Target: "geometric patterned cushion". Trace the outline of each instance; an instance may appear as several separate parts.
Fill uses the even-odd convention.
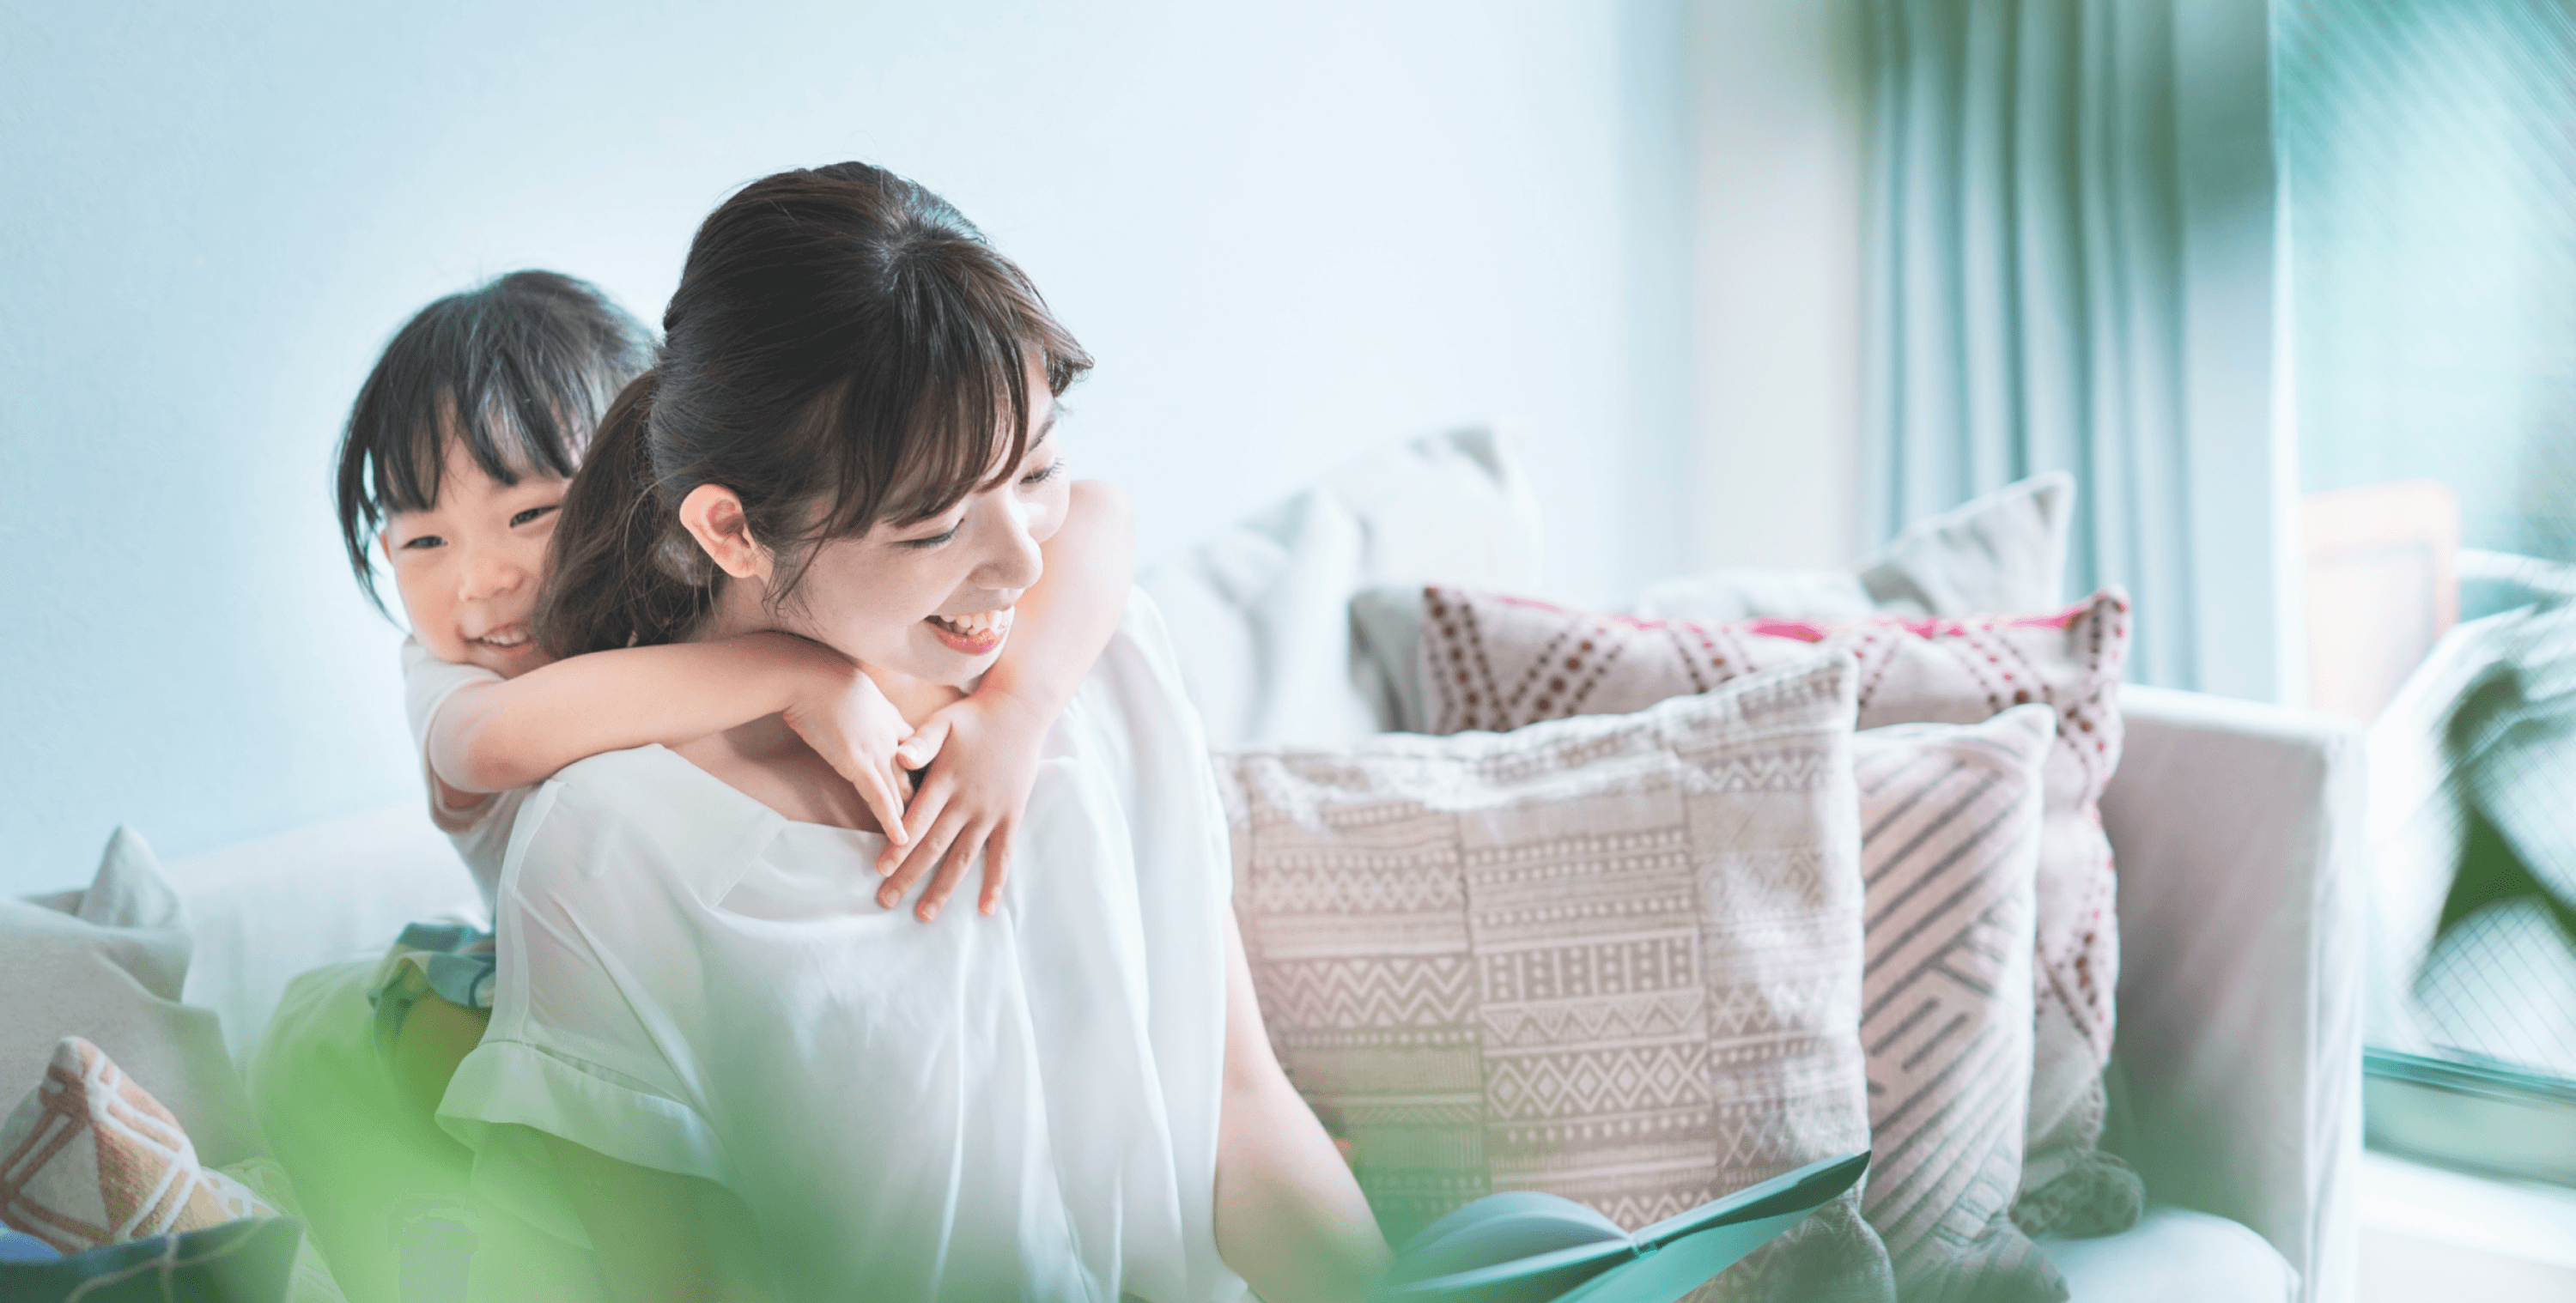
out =
[[[1902,1299],[2044,1303],[2066,1297],[2059,1274],[2009,1217],[2021,1173],[2031,1055],[2034,886],[2043,803],[2041,765],[2055,734],[2048,708],[2024,704],[1977,725],[1901,725],[1861,732],[1854,741],[1866,906],[1862,1039],[1868,1064],[1874,1161],[1863,1211],[1886,1243]]]
[[[2041,702],[2057,715],[2057,740],[2043,766],[2045,805],[2037,886],[2034,1059],[2022,1179],[2014,1218],[2031,1233],[2115,1231],[2133,1222],[2143,1199],[2133,1173],[2096,1148],[2105,1110],[2102,1077],[2112,1043],[2118,958],[2112,854],[2099,822],[2098,802],[2120,756],[2118,687],[2129,639],[2129,602],[2116,588],[2047,615],[1868,620],[1837,624],[1771,619],[1708,625],[1569,610],[1524,599],[1435,587],[1425,589],[1420,664],[1430,732],[1506,731],[1544,720],[1634,711],[1675,695],[1696,693],[1821,648],[1848,650],[1859,660],[1858,727],[1866,729],[1901,723],[1978,723],[2018,704]]]
[[[164,1107],[87,1040],[68,1036],[58,1044],[44,1079],[0,1124],[0,1222],[71,1254],[109,1244],[204,1229],[245,1217],[274,1217],[278,1211],[222,1172],[202,1168],[187,1134]]]
[[[1850,749],[1855,671],[1850,657],[1810,657],[1804,663],[1630,716],[1564,720],[1505,736],[1379,735],[1337,750],[1269,748],[1219,754],[1216,767],[1233,828],[1235,907],[1266,1026],[1288,1077],[1333,1133],[1356,1143],[1356,1174],[1390,1239],[1399,1243],[1446,1211],[1492,1191],[1533,1189],[1575,1199],[1632,1229],[1821,1158],[1868,1148],[1868,1097],[1859,1039],[1862,901]],[[1892,1300],[1885,1250],[1860,1213],[1856,1189],[1717,1278],[1704,1298]]]

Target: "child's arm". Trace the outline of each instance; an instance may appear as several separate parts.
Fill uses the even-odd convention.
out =
[[[437,711],[426,742],[430,770],[450,805],[470,805],[477,795],[533,784],[580,758],[657,742],[675,745],[783,711],[789,724],[855,787],[892,840],[902,841],[903,786],[894,748],[912,730],[858,665],[825,647],[784,633],[762,633],[707,642],[629,648],[588,654],[546,665],[512,679],[460,686]]]
[[[1123,492],[1105,481],[1073,484],[1066,520],[1043,548],[1043,576],[1020,600],[1009,645],[972,695],[933,714],[901,749],[907,763],[930,764],[904,816],[910,851],[898,843],[880,857],[880,904],[890,908],[925,872],[938,871],[916,908],[924,922],[937,915],[980,848],[987,858],[979,909],[989,915],[998,906],[1014,838],[1035,778],[1039,745],[1111,638],[1123,616],[1131,583],[1134,545],[1132,508]]]

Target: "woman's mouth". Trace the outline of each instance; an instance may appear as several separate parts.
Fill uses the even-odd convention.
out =
[[[1005,607],[994,610],[955,616],[930,616],[925,619],[943,644],[952,650],[970,656],[981,656],[999,647],[1007,635],[1012,624],[1013,608]]]

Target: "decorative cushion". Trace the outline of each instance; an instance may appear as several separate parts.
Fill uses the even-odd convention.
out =
[[[1576,1199],[1631,1229],[1815,1160],[1868,1146],[1868,1102],[1859,1041],[1861,880],[1849,751],[1856,668],[1848,655],[1807,660],[1626,717],[1564,720],[1505,736],[1379,735],[1338,751],[1264,749],[1219,756],[1217,769],[1234,827],[1237,911],[1270,1035],[1289,1076],[1334,1133],[1356,1141],[1358,1176],[1391,1239],[1400,1241],[1448,1210],[1497,1189],[1537,1189]],[[1885,1249],[1858,1211],[1856,1190],[1719,1278],[1711,1298],[1892,1299]]]
[[[13,1259],[0,1252],[0,1297],[17,1303],[285,1303],[299,1299],[296,1267],[303,1249],[303,1227],[287,1218],[240,1219],[202,1230],[121,1243],[47,1261]]]
[[[1864,729],[1905,722],[1977,723],[2018,703],[2050,705],[2058,720],[2057,742],[2044,765],[2046,798],[2037,893],[2035,1052],[2024,1172],[2014,1219],[2032,1234],[2115,1230],[2135,1219],[2143,1195],[2132,1172],[2096,1148],[2105,1109],[2101,1075],[2111,1047],[2117,967],[2116,883],[2097,803],[2119,757],[2118,682],[2130,631],[2127,598],[2112,589],[2056,614],[1910,620],[1883,618],[1836,626],[1780,619],[1713,625],[1564,610],[1545,603],[1434,587],[1426,590],[1421,658],[1430,731],[1508,730],[1541,720],[1632,711],[1677,694],[1696,693],[1822,647],[1850,650],[1860,659],[1858,719]]]
[[[1538,579],[1538,513],[1534,495],[1506,440],[1490,431],[1472,430],[1413,441],[1388,449],[1178,556],[1140,570],[1138,581],[1165,613],[1191,702],[1199,709],[1211,745],[1333,745],[1393,726],[1384,663],[1354,655],[1347,607],[1355,591],[1371,584],[1439,582],[1524,588]]]
[[[209,1163],[220,1165],[255,1156],[265,1147],[214,1012],[179,1004],[191,953],[190,933],[177,898],[141,837],[122,827],[112,836],[89,888],[39,901],[0,899],[0,1008],[0,1101],[40,1081],[64,1036],[83,1036],[151,1086]]]
[[[1652,584],[1636,606],[1642,616],[1723,622],[1762,617],[1852,620],[1875,613],[1920,616],[2051,609],[2064,600],[2064,566],[2075,487],[2067,472],[2053,471],[2026,479],[1914,524],[1851,571],[1800,572],[1730,569]]]
[[[203,1229],[245,1217],[276,1215],[277,1211],[230,1177],[202,1166],[188,1135],[168,1110],[94,1045],[76,1036],[61,1040],[42,1080],[0,1124],[0,1221],[67,1254],[125,1241]]]
[[[1886,1244],[1905,1300],[2051,1301],[2065,1297],[2064,1282],[2008,1216],[2021,1175],[2031,1065],[2033,918],[2043,798],[2042,765],[2056,732],[2047,706],[2019,705],[1977,725],[1903,725],[1862,732],[1854,743],[1866,902],[1862,1038],[1868,1065],[1874,1159],[1863,1210]]]

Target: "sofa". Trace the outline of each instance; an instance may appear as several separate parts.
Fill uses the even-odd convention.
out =
[[[2353,1178],[2359,1162],[2362,955],[2361,748],[2358,730],[2331,717],[2186,692],[2131,686],[2121,690],[2127,748],[2100,810],[2117,862],[2121,957],[2105,1145],[2142,1175],[2150,1207],[2134,1228],[2098,1239],[2041,1241],[2077,1300],[2180,1299],[2336,1303],[2353,1295]],[[1348,611],[1360,589],[1436,576],[1491,583],[1529,582],[1537,569],[1535,507],[1500,441],[1476,433],[1409,445],[1389,464],[1363,467],[1143,576],[1183,638],[1184,672],[1217,741],[1323,740],[1386,724],[1387,670]],[[292,976],[325,963],[378,953],[408,921],[480,912],[470,879],[414,800],[167,865],[195,938],[184,998],[217,1013],[233,1056],[246,1059]]]

